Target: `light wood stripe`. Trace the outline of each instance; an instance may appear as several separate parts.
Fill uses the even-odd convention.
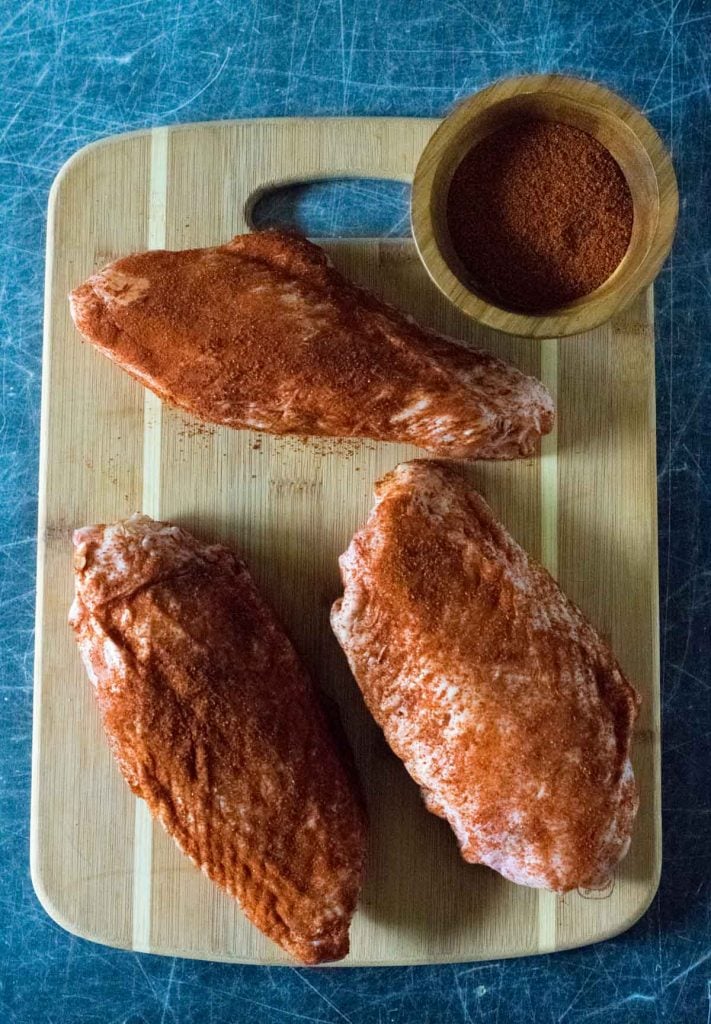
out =
[[[558,574],[558,432],[557,421],[552,430],[541,442],[540,483],[541,515],[541,562],[556,579]],[[550,392],[556,405],[558,396],[558,339],[546,339],[541,342],[541,379]]]
[[[541,440],[540,482],[541,560],[543,564],[554,577],[558,577],[558,436],[556,423],[551,433]],[[549,952],[556,949],[558,896],[545,890],[540,890],[538,896],[538,944],[540,952]],[[541,342],[541,379],[550,392],[556,405],[558,396],[558,339],[546,339]]]
[[[147,806],[143,800],[137,799],[135,805],[133,877],[133,922],[132,943],[135,950],[150,951],[152,868],[153,854],[153,822]],[[144,423],[142,505],[143,512],[155,518],[160,517],[160,487],[162,408],[160,400],[151,392],[146,389],[144,400]],[[169,129],[161,128],[152,132],[147,243],[149,249],[164,248],[166,243],[166,215]]]

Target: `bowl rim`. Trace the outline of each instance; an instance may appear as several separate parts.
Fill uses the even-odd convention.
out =
[[[679,199],[677,182],[670,154],[658,133],[640,110],[609,88],[593,81],[568,75],[540,74],[508,77],[497,81],[460,101],[434,132],[419,157],[413,179],[410,213],[413,237],[420,257],[429,275],[443,294],[468,316],[489,327],[522,337],[562,337],[587,331],[606,321],[655,279],[671,248],[678,218]],[[547,95],[557,96],[574,106],[599,109],[619,125],[621,133],[631,131],[637,144],[645,151],[655,177],[659,198],[659,213],[649,246],[633,276],[621,275],[618,284],[605,282],[600,288],[559,309],[544,313],[529,313],[512,311],[474,293],[452,270],[439,245],[433,211],[437,173],[466,128],[494,106],[518,97]]]

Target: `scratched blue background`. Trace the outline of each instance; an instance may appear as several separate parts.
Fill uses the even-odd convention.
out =
[[[0,322],[2,378],[0,525],[0,683],[3,705],[0,742],[0,811],[3,870],[0,874],[0,1019],[4,1022],[134,1024],[141,1022],[408,1022],[600,1022],[711,1021],[711,930],[709,869],[711,853],[711,730],[709,617],[711,613],[709,386],[711,379],[711,173],[709,95],[711,10],[703,0],[619,0],[615,3],[493,0],[295,0],[155,0],[0,0]],[[245,968],[128,954],[93,945],[65,934],[47,918],[34,897],[28,871],[32,648],[43,265],[47,194],[54,175],[72,151],[104,135],[158,124],[236,117],[316,114],[439,115],[456,99],[504,73],[562,70],[602,79],[642,106],[673,148],[683,201],[678,242],[656,290],[664,721],[664,873],[659,895],[647,916],[624,937],[582,951],[510,962],[418,969],[337,971]],[[307,225],[316,233],[374,225],[386,232],[406,231],[406,194],[359,184],[340,193],[299,190],[262,215]]]

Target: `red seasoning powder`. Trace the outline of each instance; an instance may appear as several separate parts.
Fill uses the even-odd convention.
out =
[[[613,273],[626,253],[631,236],[633,217],[632,197],[622,171],[607,149],[589,134],[565,123],[529,119],[511,122],[486,137],[465,156],[453,175],[447,201],[447,219],[451,241],[475,288],[481,294],[504,307],[523,312],[543,312],[553,310],[595,290]]]

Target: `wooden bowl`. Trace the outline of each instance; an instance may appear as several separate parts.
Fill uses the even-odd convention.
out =
[[[413,182],[411,213],[413,234],[422,261],[435,284],[463,312],[487,326],[516,335],[534,337],[559,337],[587,331],[611,317],[656,277],[671,248],[678,216],[678,190],[671,158],[657,133],[642,113],[613,92],[592,82],[556,75],[509,78],[487,88],[461,103],[440,125],[420,156]],[[619,165],[631,191],[634,218],[630,243],[626,254],[613,274],[595,291],[556,309],[535,315],[505,309],[478,293],[452,246],[447,226],[446,205],[451,178],[463,157],[479,141],[507,123],[523,118],[534,118],[567,123],[588,132],[607,148]]]

